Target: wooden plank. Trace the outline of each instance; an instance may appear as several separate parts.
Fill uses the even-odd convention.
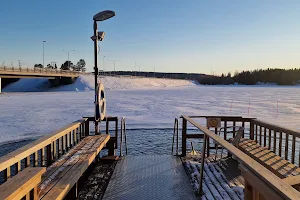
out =
[[[19,173],[17,172],[21,171],[21,162],[20,161],[16,163],[12,166],[14,167],[16,173]]]
[[[300,175],[296,175],[298,176],[292,176],[282,179],[284,181],[288,183],[288,184],[294,186],[292,185],[296,185],[300,183]]]
[[[289,143],[288,142],[289,138],[289,134],[287,132],[286,134],[285,147],[285,160],[288,160],[288,147]]]
[[[250,136],[249,136],[251,140],[254,140],[254,123],[253,125],[252,121],[251,119],[250,126]]]
[[[92,146],[95,142],[94,139],[92,142],[92,137],[83,140],[74,148],[66,154],[64,155],[58,160],[49,167],[48,167],[46,172],[43,174],[41,183],[39,187],[40,189],[40,195],[43,196],[57,181],[58,177],[63,176],[65,172],[66,173],[68,169],[72,167],[72,163],[75,163],[76,159],[71,161],[69,159],[75,154],[84,151],[85,144],[86,146],[87,144],[86,148],[88,148]]]
[[[257,143],[258,139],[258,127],[259,126],[255,125],[255,140]]]
[[[279,155],[281,158],[282,150],[282,141],[283,143],[282,138],[282,132],[280,132],[279,137]],[[300,155],[300,154],[299,153],[299,155]]]
[[[276,130],[273,130],[273,134],[274,132],[273,136],[274,140],[273,141],[273,152],[276,153],[277,147],[277,134]]]
[[[264,146],[268,145],[266,143],[266,127],[264,127]]]
[[[216,135],[206,128],[187,116],[183,115],[182,117],[201,131],[216,142],[218,143],[226,149],[232,154],[238,158],[240,162],[246,166],[252,172],[262,180],[267,187],[271,189],[283,199],[300,199],[300,193],[297,191],[292,187],[283,181],[263,166],[258,162],[251,158],[241,151],[226,141],[225,141],[220,137]]]
[[[37,167],[31,168],[33,167],[28,167],[22,171],[12,178],[0,186],[0,199],[8,199],[6,200],[20,199],[31,191],[41,180],[41,176],[46,170],[46,168],[42,167]]]
[[[3,171],[4,173],[4,181],[8,180],[11,176],[11,171],[10,167],[8,168]]]
[[[29,156],[35,152],[46,146],[57,139],[58,138],[75,129],[75,128],[80,126],[80,124],[85,122],[85,118],[72,123],[66,127],[55,132],[51,134],[45,136],[39,139],[34,141],[29,144],[1,157],[0,160],[0,171],[2,171],[11,166],[15,163]]]
[[[295,161],[295,153],[296,149],[295,151],[296,142],[296,138],[293,134],[292,141],[292,154],[291,161],[294,165]]]
[[[268,149],[271,150],[271,140],[272,142],[271,138],[272,134],[271,136],[271,129],[267,129],[269,130],[268,133]]]
[[[262,145],[262,126],[260,126],[259,133],[259,144]]]
[[[105,135],[101,135],[93,136],[89,136],[96,138],[96,142],[94,144],[91,148],[87,148],[84,152],[78,153],[78,155],[75,154],[72,158],[73,160],[76,155],[78,159],[76,163],[61,177],[60,177],[56,183],[46,195],[41,198],[44,200],[51,199],[64,198],[67,194],[77,182],[82,175],[86,170],[88,167],[94,160],[104,146],[108,141],[110,137],[109,135]]]
[[[36,167],[38,166],[38,152],[35,152],[33,155],[33,166]]]
[[[240,144],[240,149],[257,161],[259,162],[278,176],[282,178],[294,174],[299,174],[300,172],[300,168],[299,168],[293,164],[288,162],[289,161],[284,160],[279,156],[268,150],[263,147],[260,147],[259,145],[252,142],[245,143],[245,139],[242,144],[241,146]]]
[[[282,200],[282,197],[277,194],[279,193],[277,193],[265,184],[266,183],[262,180],[252,172],[246,167],[242,165],[240,165],[239,168],[241,169],[243,176],[247,183],[248,186],[248,183],[252,187],[261,195],[263,195],[265,199],[280,200]],[[256,199],[260,199],[259,196],[258,198],[254,198]]]

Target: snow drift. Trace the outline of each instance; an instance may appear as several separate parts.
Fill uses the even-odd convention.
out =
[[[16,82],[12,83],[8,85],[4,88],[1,90],[4,92],[36,92],[43,91],[49,88],[50,86],[50,84],[46,78],[23,78],[25,79],[21,79]]]
[[[114,77],[108,76],[106,77],[101,77],[101,80],[104,84],[106,90],[113,90],[134,89],[157,88],[175,87],[184,86],[188,86],[195,85],[194,81],[173,79],[153,78],[131,77],[122,77],[118,76]],[[66,85],[55,88],[50,88],[50,84],[46,78],[32,79],[21,79],[18,81],[9,85],[3,89],[3,92],[27,92],[50,91],[89,91],[94,90],[94,75],[83,75],[78,77],[74,84]]]

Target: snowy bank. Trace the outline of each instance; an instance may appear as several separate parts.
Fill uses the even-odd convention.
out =
[[[195,85],[194,81],[185,80],[173,79],[153,78],[131,77],[124,77],[120,76],[116,77],[106,76],[108,77],[102,77],[100,78],[101,82],[104,84],[106,90],[114,90],[135,89],[158,88],[174,87],[187,86]],[[87,91],[94,90],[94,77],[90,75],[83,75],[78,78],[74,84],[64,86],[54,89],[56,91]]]
[[[49,88],[50,86],[50,84],[46,78],[23,78],[25,79],[21,79],[16,82],[12,83],[8,85],[4,88],[3,87],[2,92],[36,92],[43,91]]]
[[[75,83],[68,85],[61,86],[56,88],[50,88],[50,84],[46,78],[21,79],[18,81],[9,85],[3,89],[3,92],[30,92],[49,91],[53,92],[54,91],[90,91],[94,90],[94,75],[82,75],[76,79]],[[113,90],[136,89],[159,88],[175,87],[186,86],[191,86],[196,84],[192,81],[186,80],[173,79],[155,78],[131,77],[115,77],[107,76],[100,79],[105,86],[105,90]]]

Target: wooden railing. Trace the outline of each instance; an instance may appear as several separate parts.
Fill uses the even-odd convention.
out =
[[[90,122],[94,122],[94,117],[85,117],[82,119],[74,122],[69,125],[68,126],[34,141],[33,142],[10,153],[0,158],[0,183],[6,182],[8,179],[27,167],[47,167],[49,166],[63,155],[65,154],[73,147],[85,137],[93,134],[90,130]],[[111,135],[110,139],[105,148],[108,149],[108,155],[115,155],[115,151],[118,147],[117,143],[118,135],[118,117],[105,117],[103,121],[105,122],[105,133]],[[110,130],[110,122],[115,122],[113,130]]]
[[[190,118],[195,118],[205,120],[208,118],[220,118],[221,120],[221,127],[225,127],[220,135],[224,140],[227,140],[229,136],[234,138],[236,131],[237,131],[235,127],[240,126],[244,128],[245,130],[243,136],[244,137],[249,138],[251,134],[252,129],[251,128],[251,121],[255,118],[244,118],[240,116],[190,116]],[[204,134],[203,133],[191,134],[187,133],[187,121],[182,116],[182,156],[186,156],[187,146],[186,148],[186,143],[187,139],[199,138],[203,138]],[[208,140],[207,150],[206,152],[208,157],[210,154],[210,150],[212,149],[216,149],[215,145],[211,146],[211,143],[209,137]],[[213,131],[216,134],[218,134],[218,128],[213,128],[209,130]],[[228,133],[228,127],[233,127],[232,133]]]
[[[298,166],[300,162],[300,156],[299,152],[300,146],[300,131],[293,130],[281,127],[280,126],[268,123],[258,120],[251,120],[251,126],[253,131],[250,136],[250,139],[257,141],[260,145],[267,148],[284,159]]]
[[[217,143],[237,158],[241,164],[241,168],[245,177],[255,191],[260,191],[259,195],[263,197],[262,199],[300,199],[300,193],[287,183],[278,177],[266,168],[234,146],[213,132],[198,123],[190,117],[186,116],[182,116],[183,122],[183,135],[186,130],[184,130],[188,123],[192,124],[195,127],[203,134],[203,141],[201,162],[200,173],[200,185],[199,189],[202,190],[202,184],[204,164],[205,155],[207,149],[209,152],[209,148],[206,148],[206,145],[210,139]],[[246,196],[246,199],[259,199],[259,198],[248,196]],[[248,184],[245,189],[249,188]]]
[[[36,140],[33,142],[10,153],[0,158],[0,171],[3,174],[2,181],[3,182],[7,181],[11,176],[16,175],[20,171],[29,166],[36,167],[45,167],[49,166],[56,160],[66,153],[74,146],[86,136],[89,135],[89,123],[86,118],[79,120],[72,123],[66,127],[60,130]]]
[[[81,74],[85,74],[85,72],[81,72],[68,70],[62,70],[47,68],[31,68],[13,67],[7,67],[3,66],[5,67],[0,67],[0,73],[9,73],[14,72],[12,73],[21,72],[21,73],[23,72],[27,74],[29,73],[38,74],[59,74],[79,76]]]

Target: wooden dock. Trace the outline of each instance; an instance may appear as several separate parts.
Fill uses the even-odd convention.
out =
[[[208,188],[207,176],[211,182],[215,177],[210,175],[208,169],[217,167],[216,172],[220,169],[225,172],[227,185],[234,184],[244,184],[244,199],[279,199],[300,199],[300,186],[299,163],[300,157],[298,152],[299,146],[300,132],[288,129],[250,118],[218,116],[182,116],[182,155],[186,157],[187,153],[186,143],[188,139],[198,138],[203,140],[199,170],[198,179],[199,188],[198,192],[200,195],[204,194],[204,198],[217,194],[221,195],[214,198],[227,198],[229,194],[224,192],[220,186],[223,183],[211,184],[216,186],[215,188],[211,187],[209,191]],[[201,124],[194,120],[196,118],[213,118],[216,126],[213,130],[209,130],[206,126]],[[212,163],[211,154],[220,152],[220,149],[222,154],[221,161],[222,165],[214,165],[208,166]],[[198,134],[191,134],[187,133],[187,126],[188,122],[199,130]],[[228,160],[224,166],[224,161],[230,157],[239,163],[232,167],[233,162]],[[231,136],[236,143],[231,145],[229,138]],[[229,127],[233,127],[233,131],[228,131]],[[243,138],[236,140],[237,136]],[[224,150],[227,155],[223,156]],[[226,185],[223,189],[228,188]]]

